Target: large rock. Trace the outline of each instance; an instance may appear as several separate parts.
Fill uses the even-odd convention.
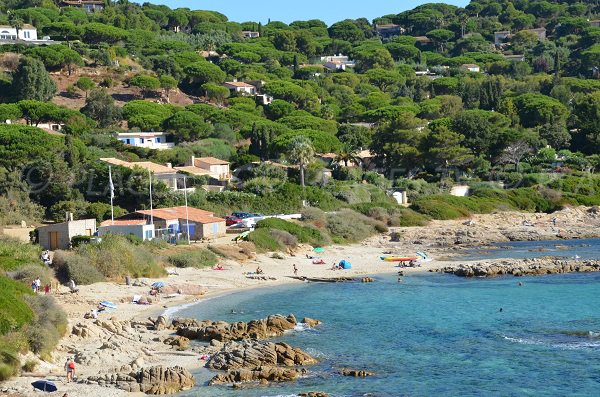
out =
[[[300,369],[268,366],[258,367],[259,368],[249,369],[245,368],[229,371],[225,374],[218,374],[209,381],[209,385],[240,383],[257,382],[266,383],[263,381],[272,382],[285,382],[295,380],[306,371]]]
[[[259,343],[261,342],[247,343],[233,343],[225,347],[219,352],[213,355],[211,359],[206,366],[211,369],[228,371],[242,368],[253,369],[265,366],[283,366],[290,367],[298,365],[310,365],[316,363],[316,359],[299,349],[282,342],[278,343]]]
[[[162,366],[154,366],[156,367],[145,368],[136,373],[132,373],[128,375],[120,374],[111,377],[110,381],[122,389],[129,392],[142,392],[146,394],[156,395],[173,394],[185,390],[191,389],[195,384],[195,378],[189,371],[179,366],[167,368]]]
[[[291,314],[286,317],[279,315],[272,315],[264,319],[252,320],[247,323],[243,322],[229,323],[220,321],[216,322],[204,320],[200,321],[185,319],[179,319],[173,320],[172,326],[176,329],[177,335],[192,339],[204,340],[205,341],[216,340],[224,342],[229,341],[238,341],[248,339],[259,340],[283,335],[284,332],[292,329],[296,326],[297,321],[294,315]],[[321,323],[317,320],[311,320],[311,324],[316,324]]]
[[[492,277],[506,275],[512,275],[518,277],[530,275],[540,275],[555,274],[575,272],[596,272],[600,271],[600,260],[568,260],[551,257],[544,258],[514,259],[495,262],[484,262],[468,264],[461,264],[449,266],[435,270],[439,272],[450,273],[462,277]]]

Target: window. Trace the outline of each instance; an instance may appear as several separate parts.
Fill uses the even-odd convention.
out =
[[[22,32],[24,33],[24,38],[29,39],[30,37],[30,33],[31,32],[27,31]]]
[[[161,138],[159,137],[156,138],[156,143],[161,143]]]

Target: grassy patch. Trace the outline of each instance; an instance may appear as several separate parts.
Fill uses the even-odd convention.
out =
[[[284,231],[296,237],[299,242],[309,244],[313,246],[319,246],[327,244],[327,239],[320,230],[309,226],[305,226],[292,222],[277,218],[268,218],[258,222],[256,226],[257,229],[275,229]]]
[[[196,268],[202,268],[213,267],[218,261],[217,256],[210,250],[201,248],[201,249],[186,250],[186,251],[171,255],[168,258],[168,262],[176,267],[183,268],[191,267]]]
[[[32,293],[30,289],[21,283],[0,275],[0,335],[4,335],[12,331],[18,330],[33,320],[33,311],[23,300],[23,296],[28,295]]]
[[[8,271],[15,270],[25,265],[36,264],[41,265],[40,257],[41,253],[41,248],[38,246],[30,244],[24,244],[16,240],[8,238],[0,238],[0,270]]]

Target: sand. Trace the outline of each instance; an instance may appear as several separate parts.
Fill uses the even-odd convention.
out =
[[[189,304],[199,304],[216,296],[251,288],[261,288],[289,283],[304,282],[294,278],[293,264],[297,266],[299,275],[311,278],[356,277],[398,272],[397,263],[383,262],[379,257],[387,254],[411,256],[417,251],[426,251],[434,260],[423,262],[420,267],[400,269],[407,275],[413,272],[424,272],[450,265],[449,259],[471,244],[479,246],[498,241],[508,241],[513,236],[521,236],[531,240],[559,238],[563,235],[571,237],[600,237],[600,219],[596,211],[579,207],[552,215],[542,214],[504,213],[474,216],[467,226],[465,221],[436,221],[425,227],[397,228],[390,230],[400,236],[400,242],[392,242],[389,234],[376,236],[358,244],[341,246],[337,245],[326,247],[324,253],[314,253],[311,246],[300,246],[293,255],[287,254],[278,259],[272,254],[257,255],[255,259],[242,262],[227,259],[220,262],[225,270],[167,268],[170,275],[162,279],[137,279],[132,281],[136,286],[119,283],[100,283],[89,286],[82,286],[77,294],[71,294],[65,286],[54,295],[69,317],[69,332],[61,341],[50,362],[42,362],[34,374],[26,374],[0,385],[0,395],[38,396],[40,392],[33,392],[30,384],[33,380],[44,378],[56,381],[60,392],[46,394],[62,396],[66,392],[71,396],[112,396],[136,395],[115,389],[80,383],[65,383],[63,364],[67,357],[79,354],[87,364],[79,364],[77,370],[79,380],[97,374],[114,373],[122,366],[142,357],[145,365],[179,365],[192,369],[202,366],[199,355],[191,352],[179,352],[161,343],[170,331],[148,331],[141,327],[119,339],[119,350],[105,350],[99,349],[113,337],[94,323],[94,319],[84,319],[84,315],[105,299],[118,304],[117,310],[99,315],[101,320],[110,320],[142,322],[148,318],[164,314],[175,317],[177,308]],[[154,281],[163,281],[168,285],[191,285],[201,287],[205,294],[194,296],[187,295],[161,296],[160,301],[147,305],[131,304],[133,295],[146,295]],[[80,323],[99,331],[98,335],[82,338],[71,334],[71,329]],[[352,262],[352,270],[331,270],[332,263],[338,263],[342,258]],[[250,278],[247,273],[254,272],[259,265],[267,280]],[[307,256],[317,256],[326,261],[324,265],[313,264]],[[523,226],[523,220],[529,220],[534,226]],[[558,217],[556,226],[551,220]]]

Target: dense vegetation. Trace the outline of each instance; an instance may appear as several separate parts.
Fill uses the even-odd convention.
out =
[[[188,204],[224,215],[234,210],[266,213],[303,212],[303,223],[267,219],[248,237],[260,250],[285,250],[299,243],[318,245],[359,241],[390,226],[424,225],[429,218],[449,219],[504,209],[551,212],[566,205],[600,205],[600,57],[600,28],[589,21],[600,19],[599,2],[544,0],[474,0],[464,8],[437,3],[374,19],[345,19],[329,26],[320,20],[281,22],[234,22],[218,12],[119,1],[106,3],[105,10],[91,13],[50,0],[0,0],[0,22],[21,29],[28,23],[57,42],[36,47],[20,43],[0,45],[0,120],[13,122],[0,125],[0,225],[63,219],[65,212],[102,221],[110,217],[108,169],[98,158],[107,157],[182,165],[192,156],[212,156],[231,161],[237,178],[222,194],[199,189],[188,196]],[[39,265],[39,250],[0,241],[0,379],[15,373],[18,366],[15,352],[29,348],[45,354],[62,330],[62,316],[39,317],[40,310],[55,311],[50,302],[32,299],[24,285],[37,273],[45,280],[55,276]],[[57,252],[58,274],[83,284],[130,275],[160,275],[162,270],[153,245],[111,235],[99,247],[83,244],[68,252]],[[115,215],[149,206],[148,173],[117,167],[113,168]],[[112,135],[114,131],[164,130],[174,135],[175,148],[161,151],[125,146]],[[211,266],[217,259],[208,251],[172,254],[167,260],[178,266]],[[183,204],[185,198],[155,180],[152,197],[155,208]],[[228,90],[222,83],[235,80],[253,83],[272,103]],[[412,208],[402,208],[388,194],[395,189],[406,189]],[[468,184],[472,191],[468,198],[447,195],[454,184]],[[64,124],[63,135],[52,135],[37,127],[49,122]],[[346,54],[348,63],[330,66],[325,57]],[[190,178],[190,186],[202,187],[207,178]],[[243,31],[257,31],[259,38],[245,38]],[[49,328],[48,335],[36,335],[34,330]],[[17,303],[5,305],[6,299],[14,296]]]

